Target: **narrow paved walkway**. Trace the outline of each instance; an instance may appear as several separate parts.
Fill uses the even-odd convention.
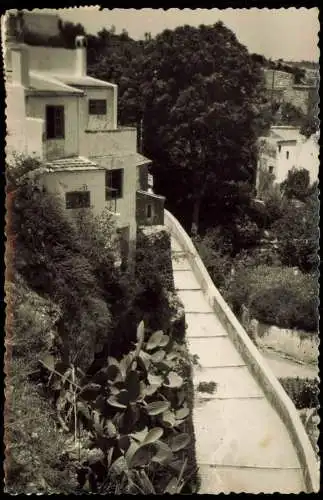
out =
[[[194,369],[194,384],[196,388],[200,382],[213,382],[217,384],[215,392],[211,394],[195,391],[195,406],[193,418],[196,436],[197,459],[201,478],[200,494],[240,492],[256,493],[263,492],[298,493],[305,490],[302,473],[296,453],[286,428],[249,371],[247,366],[229,338],[226,331],[209,305],[178,242],[172,238],[172,255],[175,286],[185,308],[188,346],[191,354],[198,354],[200,366]]]

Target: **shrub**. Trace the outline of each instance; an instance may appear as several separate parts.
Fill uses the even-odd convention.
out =
[[[310,176],[309,171],[304,168],[300,169],[292,168],[294,169],[289,170],[286,180],[281,183],[281,188],[283,192],[287,199],[291,199],[295,198],[301,201],[305,201],[309,194],[310,186]]]
[[[232,306],[235,313],[240,316],[242,305],[248,306],[251,316],[265,323],[287,328],[296,328],[311,331],[317,331],[318,323],[318,283],[315,275],[306,275],[300,272],[296,274],[292,268],[261,266],[254,267],[242,267],[238,269],[230,286],[226,293],[226,298]]]
[[[305,115],[301,109],[288,102],[283,102],[280,106],[279,112],[279,116],[277,121],[279,125],[290,125],[298,127],[302,126],[305,119]]]
[[[223,238],[219,237],[219,232],[216,230],[209,230],[204,237],[197,237],[193,240],[198,250],[200,256],[216,286],[221,290],[225,287],[232,267],[232,260],[228,254],[224,253],[224,250],[219,248],[221,241],[223,242]]]
[[[164,230],[158,231],[148,236],[143,233],[140,229],[137,234],[136,267],[136,277],[140,285],[144,288],[154,290],[159,293],[162,288],[169,291],[174,291],[174,284],[172,270],[170,235]]]
[[[301,206],[296,206],[291,202],[285,206],[283,215],[272,224],[271,229],[278,239],[278,249],[283,264],[289,266],[296,266],[306,272],[312,272],[318,269],[319,261],[318,255],[319,249],[319,199],[317,186],[315,186],[310,191],[309,195]]]
[[[6,455],[5,472],[5,478],[6,491],[11,494],[46,493],[64,494],[73,493],[77,484],[75,474],[69,464],[60,459],[61,452],[65,444],[66,438],[58,429],[54,413],[48,401],[38,393],[35,386],[20,376],[19,371],[24,368],[24,363],[13,361],[11,365],[11,384],[14,388],[10,396],[8,388],[6,396],[10,402],[7,406],[5,426]]]
[[[265,201],[266,217],[266,228],[270,228],[273,223],[278,220],[282,218],[288,205],[287,201],[282,195],[279,189],[275,189],[267,196]]]
[[[232,229],[233,235],[233,240],[234,255],[245,249],[253,248],[259,244],[261,236],[261,231],[256,222],[251,219],[246,213],[236,218]]]
[[[59,492],[59,480],[62,484],[61,491],[75,490],[74,477],[69,475],[71,459],[59,453],[65,447],[48,413],[48,406],[42,410],[42,398],[29,379],[30,373],[38,383],[43,374],[48,385],[46,395],[57,405],[55,417],[66,431],[75,430],[73,417],[83,421],[84,431],[91,434],[91,448],[84,445],[86,457],[84,461],[78,460],[79,486],[95,491],[95,480],[104,492],[115,491],[113,480],[118,491],[132,492],[127,476],[120,468],[126,443],[137,444],[139,450],[131,479],[139,488],[152,488],[158,493],[181,491],[190,474],[195,474],[194,441],[186,458],[187,436],[193,432],[190,411],[193,399],[193,388],[184,344],[177,343],[171,335],[173,306],[168,296],[174,292],[169,241],[163,238],[160,253],[154,246],[138,247],[136,274],[120,272],[114,268],[114,229],[105,215],[99,220],[93,217],[90,211],[80,211],[74,218],[64,212],[59,198],[48,193],[24,173],[11,181],[10,215],[7,227],[8,241],[14,243],[15,253],[10,266],[15,270],[16,288],[28,298],[27,305],[19,294],[14,309],[12,342],[14,363],[21,378],[14,378],[16,394],[24,387],[30,390],[31,398],[11,420],[18,420],[23,412],[32,421],[35,404],[35,423],[40,426],[41,417],[49,422],[52,434],[46,426],[39,436],[35,461],[28,449],[27,459],[35,470],[34,480],[30,471],[22,474],[22,490],[30,482],[36,483],[31,488],[38,491]],[[141,431],[141,422],[154,426],[150,430],[148,447],[144,448],[144,461],[149,456],[145,476],[142,470],[141,439],[130,436],[130,431]],[[107,442],[113,453],[105,456],[109,464],[108,485],[103,481],[100,450],[107,453]],[[134,351],[129,348],[136,340],[136,328],[139,316],[144,316],[148,323],[144,340],[140,332]],[[8,474],[13,489],[18,478],[13,475],[21,470],[19,456]],[[42,458],[48,440],[56,441],[46,460]],[[110,378],[111,370],[128,373],[121,379]],[[98,386],[109,394],[109,398],[96,398]],[[103,435],[100,425],[102,415],[109,421]],[[133,390],[138,395],[124,406],[126,391],[133,398]],[[162,427],[165,443],[158,446],[160,430],[155,427]],[[111,422],[118,430],[118,436],[110,436]],[[37,468],[41,459],[46,470],[39,475]],[[157,455],[154,465],[150,464],[152,447]],[[31,441],[22,437],[22,444],[27,448],[31,446]],[[66,470],[67,476],[56,473],[56,466]],[[152,413],[147,410],[154,401],[156,391],[158,408],[152,404]],[[172,448],[176,458],[166,465]],[[43,480],[47,470],[56,477]],[[168,407],[159,413],[160,405],[166,401]],[[54,311],[53,323],[49,321],[51,307]],[[185,405],[186,388],[191,397]],[[75,395],[78,403],[78,414],[75,413]],[[42,369],[34,362],[40,358]],[[83,472],[88,483],[82,483]],[[165,335],[159,330],[166,325]],[[151,337],[154,328],[160,331]],[[54,334],[55,342],[48,333]],[[116,355],[120,361],[111,358]]]
[[[307,138],[311,137],[311,135],[316,133],[319,129],[320,121],[318,116],[318,112],[315,112],[315,108],[310,115],[310,116],[306,117],[301,127],[300,132],[303,135]]]
[[[279,381],[288,395],[299,410],[307,408],[319,408],[319,382],[317,379],[301,378],[285,377],[287,378],[280,378]]]
[[[29,178],[34,177],[36,180],[39,176],[39,172],[41,171],[42,165],[38,159],[20,154],[15,154],[12,161],[10,163],[6,163],[6,189],[7,193],[11,193],[21,186],[27,183]]]
[[[175,313],[170,298],[174,289],[169,235],[164,231],[160,231],[150,239],[142,231],[138,231],[135,258],[135,272],[126,272],[119,277],[119,285],[129,293],[122,300],[118,299],[112,310],[115,314],[114,331],[117,332],[113,340],[110,353],[115,356],[121,356],[125,347],[135,341],[137,324],[143,318],[147,331],[163,330],[168,334],[172,335],[171,315]],[[121,293],[112,291],[116,297]]]
[[[200,382],[197,388],[198,393],[199,392],[202,392],[212,394],[214,393],[217,387],[217,384],[213,381],[209,381],[211,382]]]
[[[125,494],[140,490],[141,484],[133,491],[133,487],[137,485],[138,473],[145,471],[145,484],[158,494],[166,492],[174,482],[174,476],[178,478],[174,490],[179,492],[194,470],[185,467],[189,462],[184,451],[187,447],[191,438],[184,428],[185,422],[191,413],[186,398],[186,388],[187,358],[184,347],[173,341],[160,330],[146,337],[142,321],[137,329],[137,341],[132,349],[119,360],[108,356],[107,364],[90,378],[84,377],[72,366],[63,373],[59,374],[54,361],[47,358],[43,364],[50,372],[51,386],[60,391],[57,401],[57,409],[67,428],[73,430],[76,436],[88,436],[85,440],[80,438],[76,447],[72,447],[68,454],[70,460],[74,457],[78,472],[79,483],[82,490],[103,493],[110,489],[109,485],[116,477]]]
[[[79,361],[84,367],[91,363],[96,347],[96,341],[111,341],[112,335],[111,314],[107,298],[112,296],[108,286],[114,284],[117,289],[117,279],[114,275],[113,258],[110,252],[105,250],[103,242],[96,238],[90,224],[80,234],[76,221],[69,217],[63,209],[60,199],[44,191],[34,181],[26,180],[14,190],[7,237],[14,240],[15,251],[12,263],[16,271],[22,275],[31,289],[50,298],[60,306],[62,313],[59,324],[60,336],[63,342],[62,347],[62,359],[69,361],[77,356],[81,356]],[[97,278],[102,267],[105,267],[104,280]],[[91,237],[97,251],[89,251]]]
[[[31,381],[39,371],[38,358],[46,355],[53,344],[51,336],[55,330],[55,324],[60,315],[60,310],[53,302],[44,299],[30,290],[21,278],[16,275],[13,283],[7,283],[6,292],[7,307],[6,324],[6,352],[7,356],[6,381],[5,440],[6,444],[5,481],[7,491],[12,494],[23,493],[71,493],[75,490],[76,478],[68,462],[62,463],[60,459],[61,451],[65,443],[65,436],[59,431],[53,410],[48,400],[38,391],[38,387]]]

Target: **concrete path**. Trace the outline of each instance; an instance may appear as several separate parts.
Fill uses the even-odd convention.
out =
[[[226,331],[209,305],[178,242],[172,238],[172,255],[175,286],[185,308],[187,328],[187,340],[190,353],[198,355],[200,367],[196,366],[194,370],[194,384],[197,389],[199,383],[214,381],[217,385],[213,394],[202,392],[195,390],[195,405],[193,417],[196,437],[197,458],[201,480],[200,494],[235,493],[247,492],[252,493],[298,493],[305,490],[302,472],[296,453],[286,428],[275,411],[267,400],[262,390],[253,377],[229,338]]]

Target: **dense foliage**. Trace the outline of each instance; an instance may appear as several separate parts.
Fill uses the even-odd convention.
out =
[[[4,427],[4,438],[6,445],[5,479],[7,492],[11,494],[28,494],[36,491],[40,493],[73,493],[77,484],[71,467],[59,459],[66,440],[66,436],[60,431],[54,409],[36,384],[35,374],[39,373],[38,359],[46,354],[51,343],[50,339],[55,330],[55,323],[60,314],[59,309],[53,302],[44,299],[37,294],[32,292],[21,277],[15,276],[14,280],[6,283],[7,308],[6,313],[6,409]]]
[[[272,189],[265,201],[252,212],[252,204],[245,204],[243,224],[234,227],[229,225],[208,230],[206,234],[195,239],[199,252],[215,283],[225,296],[239,317],[243,305],[250,307],[254,317],[268,324],[274,324],[281,327],[294,328],[316,331],[318,320],[318,280],[317,275],[319,263],[319,200],[317,184],[310,185],[308,170],[290,170],[284,183],[277,189]],[[240,226],[241,236],[237,239],[237,231]]]
[[[234,311],[239,315],[243,304],[250,310],[251,317],[268,324],[288,328],[296,328],[316,332],[318,327],[318,281],[316,276],[297,273],[291,268],[261,265],[256,267],[243,266],[235,272],[235,276],[226,292],[226,296]]]
[[[153,172],[156,180],[156,189],[165,194],[169,204],[176,212],[189,214],[188,225],[194,224],[195,230],[199,227],[201,207],[204,203],[203,218],[207,215],[207,206],[220,200],[224,203],[224,190],[231,192],[237,182],[253,183],[255,171],[255,159],[254,138],[259,121],[261,104],[258,92],[262,83],[261,72],[251,61],[247,51],[237,40],[232,32],[220,22],[213,26],[179,27],[173,31],[167,30],[145,44],[142,56],[133,60],[127,74],[122,77],[126,85],[125,93],[120,87],[121,122],[144,120],[144,153],[154,160]],[[131,117],[128,113],[130,109],[138,110]]]
[[[270,228],[276,236],[278,241],[278,250],[283,264],[289,266],[296,266],[305,272],[317,272],[319,263],[319,207],[318,186],[314,185],[311,189],[307,185],[307,179],[306,170],[304,175],[304,171],[300,170],[289,175],[283,188],[287,196],[293,199],[288,203],[284,203],[284,210],[280,217],[273,222]]]
[[[182,364],[187,364],[185,348],[159,330],[146,339],[143,321],[137,329],[137,341],[132,349],[119,360],[108,356],[104,366],[91,377],[85,376],[71,365],[64,373],[58,371],[53,359],[47,356],[43,363],[51,375],[50,386],[57,393],[56,402],[57,410],[66,426],[74,431],[75,439],[67,453],[75,461],[78,473],[79,491],[110,493],[121,491],[125,493],[179,493],[193,471],[187,466],[188,460],[183,461],[183,451],[192,439],[185,431],[185,422],[190,413],[186,400],[185,379],[180,375]]]
[[[122,306],[122,301],[126,299],[125,291],[119,281],[113,265],[113,258],[110,250],[105,247],[104,237],[93,239],[93,234],[101,234],[93,230],[97,222],[93,218],[90,231],[79,231],[77,221],[67,217],[59,199],[40,188],[36,180],[30,182],[26,176],[20,176],[20,171],[25,169],[24,159],[14,166],[7,166],[8,178],[7,191],[11,203],[8,233],[14,242],[15,251],[13,264],[16,271],[23,276],[30,287],[37,292],[52,298],[61,307],[62,315],[59,327],[62,345],[58,347],[65,362],[76,361],[84,368],[91,363],[94,352],[106,343],[111,345],[113,327],[112,310]],[[9,182],[13,169],[18,187]]]
[[[287,102],[282,102],[278,108],[275,116],[274,123],[276,125],[281,125],[298,127],[302,127],[305,122],[306,116],[304,112],[300,108],[295,106],[291,103]]]
[[[190,363],[183,340],[185,324],[177,343],[173,337],[174,325],[172,318],[174,304],[169,303],[169,293],[174,293],[174,286],[163,263],[171,255],[168,247],[158,255],[152,248],[141,251],[142,241],[139,237],[135,269],[124,270],[115,267],[117,243],[117,233],[107,212],[97,219],[86,209],[67,215],[59,198],[47,193],[38,180],[43,167],[34,160],[17,158],[16,165],[7,165],[7,206],[8,210],[7,237],[8,281],[13,284],[13,292],[8,294],[8,305],[12,313],[7,326],[12,357],[14,405],[9,406],[8,437],[15,445],[9,450],[12,467],[8,461],[8,488],[13,491],[74,492],[78,489],[126,492],[134,487],[159,492],[168,488],[173,493],[181,490],[185,482],[189,481],[188,492],[195,486],[196,466],[191,412],[193,399]],[[121,476],[114,477],[128,438],[140,447],[140,439],[129,435],[143,430],[146,425],[149,446],[164,435],[165,441],[149,469],[142,469],[142,453],[149,451],[149,463],[152,457],[150,446],[139,451],[135,458],[139,461],[125,483],[124,469]],[[168,400],[167,409],[150,414],[146,408],[157,398],[157,402]],[[98,431],[97,412],[109,422],[105,437]],[[76,455],[65,448],[70,437],[74,452],[76,429],[80,433]],[[37,434],[34,426],[43,418],[50,424]],[[148,322],[145,332],[141,323],[135,348],[137,326],[140,318]],[[170,420],[162,429],[156,423],[163,417]],[[83,436],[91,432],[91,445],[84,444]],[[29,452],[31,444],[33,439],[38,439],[37,448]],[[86,449],[86,460],[80,459],[81,447]],[[97,440],[101,440],[99,457],[96,461]],[[109,433],[114,426],[117,430],[112,442]],[[102,471],[94,478],[91,466]],[[129,391],[130,397],[126,406],[124,397]],[[84,471],[88,472],[87,482],[83,482]],[[31,408],[35,413],[35,422],[30,414]],[[21,439],[21,445],[16,445],[16,437]],[[29,395],[21,388],[26,384]],[[124,370],[132,372],[123,377]],[[23,413],[28,421],[21,420]],[[20,294],[15,300],[16,289]],[[47,445],[49,452],[45,459]]]
[[[320,392],[318,379],[310,379],[306,378],[304,379],[296,377],[296,378],[291,377],[291,378],[285,377],[287,378],[280,378],[279,380],[288,395],[299,410],[306,408],[319,408],[319,394]]]
[[[284,194],[287,199],[294,199],[299,200],[304,202],[310,194],[314,191],[310,184],[310,178],[309,171],[304,168],[298,169],[294,168],[288,171],[287,178],[282,182],[280,187]]]

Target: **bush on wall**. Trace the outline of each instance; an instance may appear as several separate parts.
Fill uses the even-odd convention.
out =
[[[28,176],[29,161],[24,160],[17,166],[8,166],[7,174],[10,181],[7,186],[7,192],[11,199],[10,215],[7,226],[8,240],[13,243],[14,251],[12,262],[15,271],[21,274],[31,289],[52,299],[62,309],[62,316],[59,323],[60,334],[62,341],[62,359],[67,363],[77,358],[80,364],[84,368],[89,366],[97,349],[104,344],[112,342],[115,309],[123,305],[122,300],[126,293],[125,289],[121,286],[119,278],[113,264],[114,258],[111,248],[106,247],[106,241],[97,229],[97,222],[92,218],[90,210],[82,219],[72,218],[65,212],[60,198],[45,191],[37,180],[37,175]]]
[[[319,404],[319,383],[318,379],[314,379],[294,377],[288,377],[284,378],[280,378],[279,380],[284,389],[295,405],[297,409],[301,410],[307,408],[318,408]]]
[[[258,266],[254,268],[242,266],[236,273],[226,294],[226,298],[232,306],[235,313],[240,316],[243,303],[250,311],[251,316],[262,322],[285,328],[296,328],[316,332],[318,325],[318,283],[316,275],[306,275],[300,272],[296,273],[292,268],[286,268],[279,266]]]

